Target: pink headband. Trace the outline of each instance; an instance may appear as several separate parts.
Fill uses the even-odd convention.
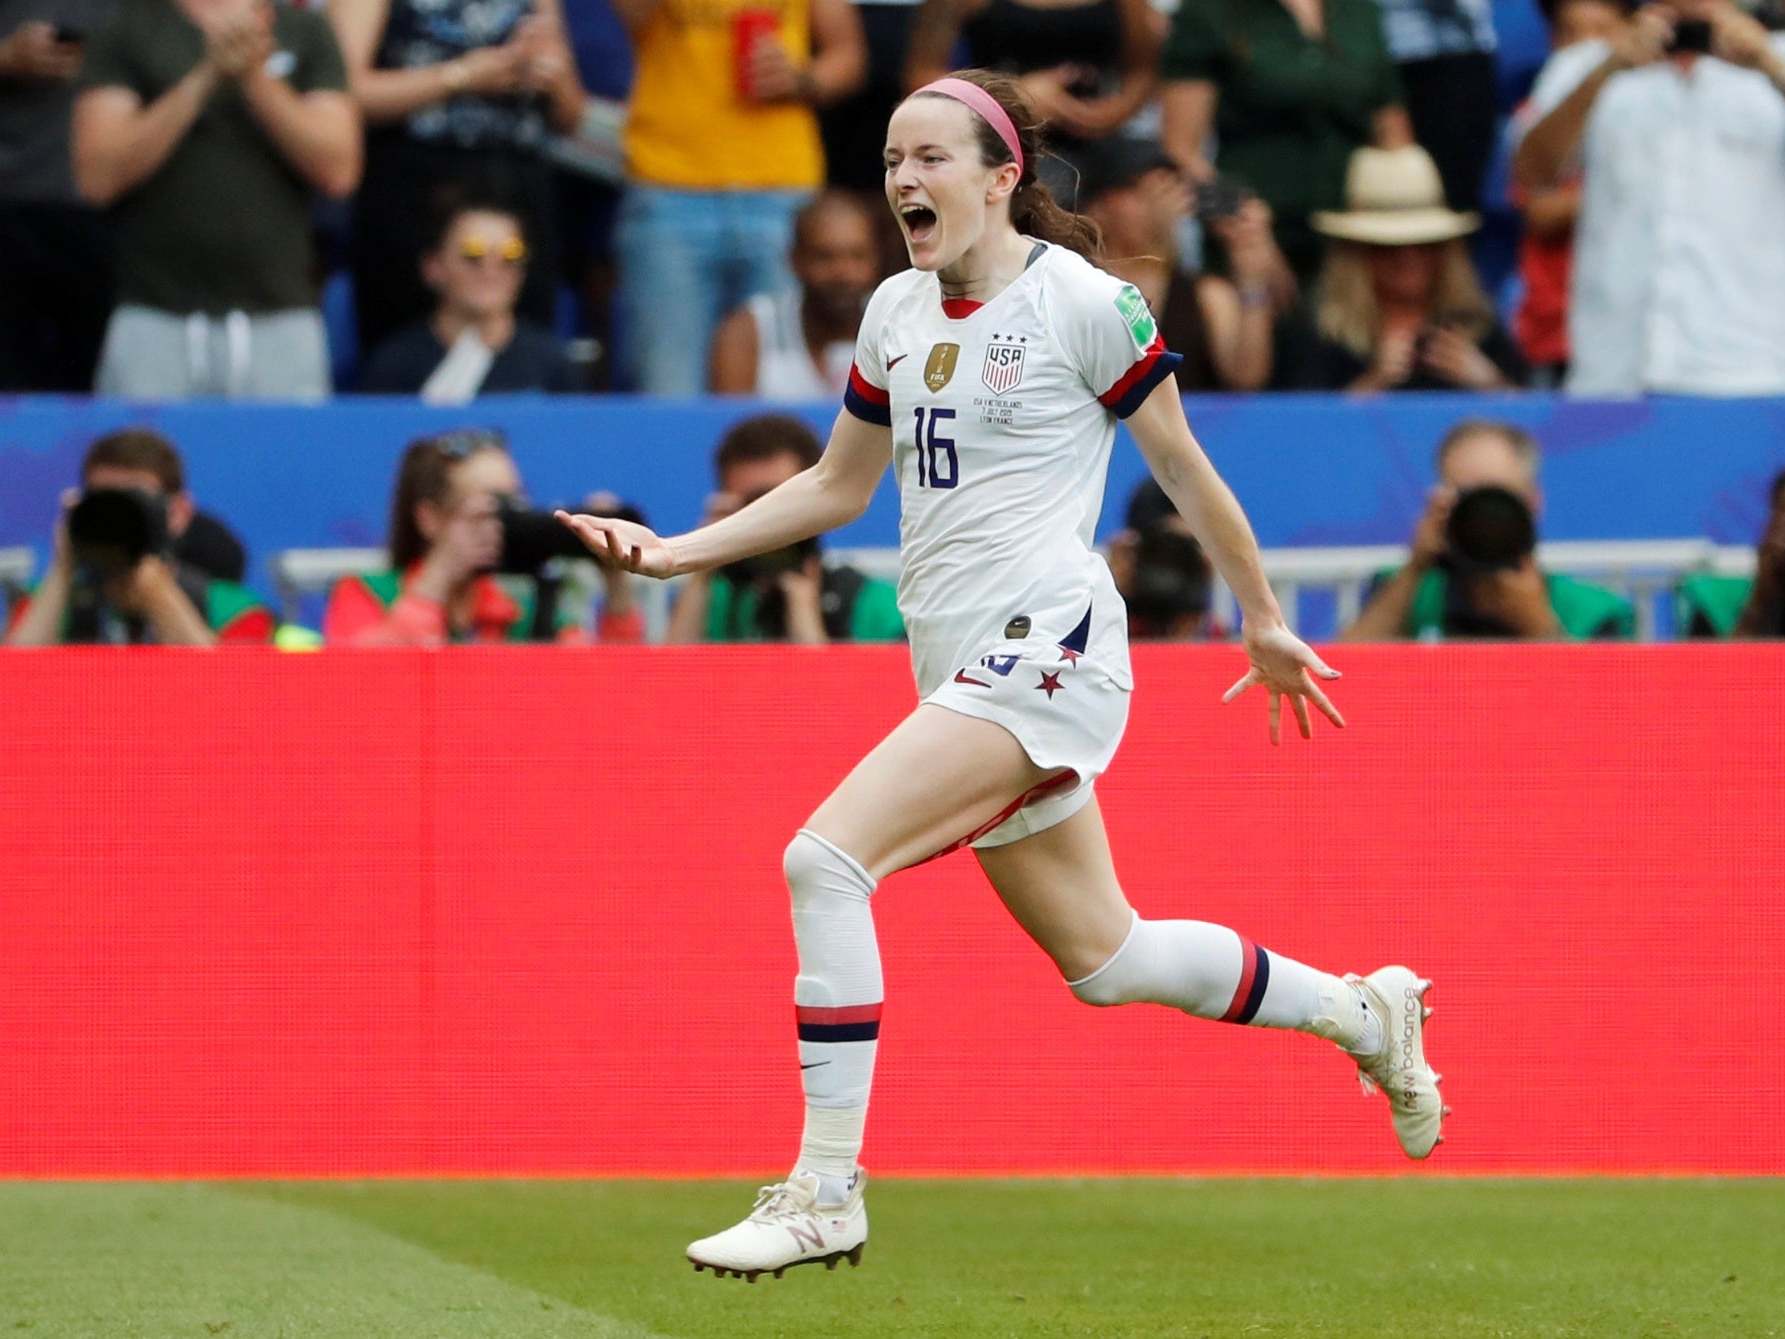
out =
[[[960,78],[946,77],[934,81],[916,90],[914,94],[934,93],[951,98],[967,106],[983,118],[998,135],[1011,153],[1020,175],[1024,169],[1024,157],[1016,129],[1010,117],[996,99],[979,86]]]

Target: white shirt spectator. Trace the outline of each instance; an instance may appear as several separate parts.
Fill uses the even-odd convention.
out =
[[[837,341],[823,351],[822,364],[815,362],[802,327],[799,289],[754,295],[746,304],[756,328],[758,356],[755,394],[764,399],[795,401],[829,401],[841,396],[848,382],[854,350],[853,342]]]
[[[1629,395],[1652,392],[1710,395],[1785,394],[1785,252],[1777,233],[1785,211],[1785,98],[1762,74],[1713,58],[1700,56],[1684,71],[1669,59],[1612,75],[1593,104],[1580,149],[1585,187],[1576,235],[1570,313],[1571,368],[1566,388],[1582,395]],[[1593,39],[1555,52],[1540,74],[1524,124],[1533,124],[1557,106],[1608,56],[1607,44]],[[1785,53],[1785,34],[1771,41]]]

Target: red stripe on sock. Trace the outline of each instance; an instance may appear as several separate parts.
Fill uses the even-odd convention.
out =
[[[880,1021],[883,1006],[882,1002],[864,1005],[837,1007],[796,1006],[796,1023],[803,1024],[836,1025]]]
[[[1242,953],[1242,968],[1240,978],[1229,1006],[1219,1020],[1223,1022],[1235,1022],[1243,1011],[1249,996],[1256,971],[1257,953],[1254,944],[1243,936],[1239,936]]]

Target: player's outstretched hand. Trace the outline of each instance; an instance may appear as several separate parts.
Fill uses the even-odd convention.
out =
[[[1303,738],[1313,738],[1307,703],[1310,699],[1336,726],[1343,728],[1346,722],[1314,680],[1340,678],[1339,672],[1326,665],[1312,649],[1281,624],[1256,631],[1248,625],[1244,630],[1244,644],[1250,663],[1249,671],[1222,696],[1224,704],[1232,701],[1255,685],[1263,685],[1270,695],[1269,716],[1271,742],[1280,743],[1282,698],[1289,697]]]
[[[667,578],[677,574],[676,555],[672,547],[646,526],[622,519],[570,513],[559,509],[554,513],[557,519],[575,533],[599,562],[655,578]]]

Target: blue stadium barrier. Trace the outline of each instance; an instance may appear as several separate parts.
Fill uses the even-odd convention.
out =
[[[149,406],[81,399],[21,398],[0,402],[0,546],[33,545],[43,559],[59,492],[75,480],[82,451],[95,435],[128,424],[152,424],[179,443],[199,503],[234,526],[252,551],[251,584],[269,591],[268,555],[287,548],[382,544],[394,465],[405,442],[420,434],[468,425],[492,425],[506,431],[534,499],[542,503],[569,501],[604,487],[635,501],[666,532],[694,523],[711,488],[712,447],[727,425],[770,406],[727,400],[666,401],[631,397],[512,397],[452,410],[431,410],[410,400],[346,399],[322,408],[201,404]],[[1548,539],[1644,539],[1705,536],[1721,543],[1753,543],[1765,519],[1767,484],[1785,462],[1785,400],[1584,402],[1539,395],[1485,397],[1411,394],[1360,400],[1331,396],[1190,397],[1185,403],[1199,436],[1246,506],[1266,547],[1399,543],[1408,536],[1432,479],[1433,444],[1464,416],[1499,417],[1532,429],[1545,445],[1543,532]],[[1128,494],[1144,475],[1144,462],[1125,436],[1114,456],[1098,536],[1118,529]],[[897,540],[897,501],[887,481],[864,517],[835,536],[838,545],[892,545]],[[795,410],[822,433],[836,412],[831,406],[798,406]]]

